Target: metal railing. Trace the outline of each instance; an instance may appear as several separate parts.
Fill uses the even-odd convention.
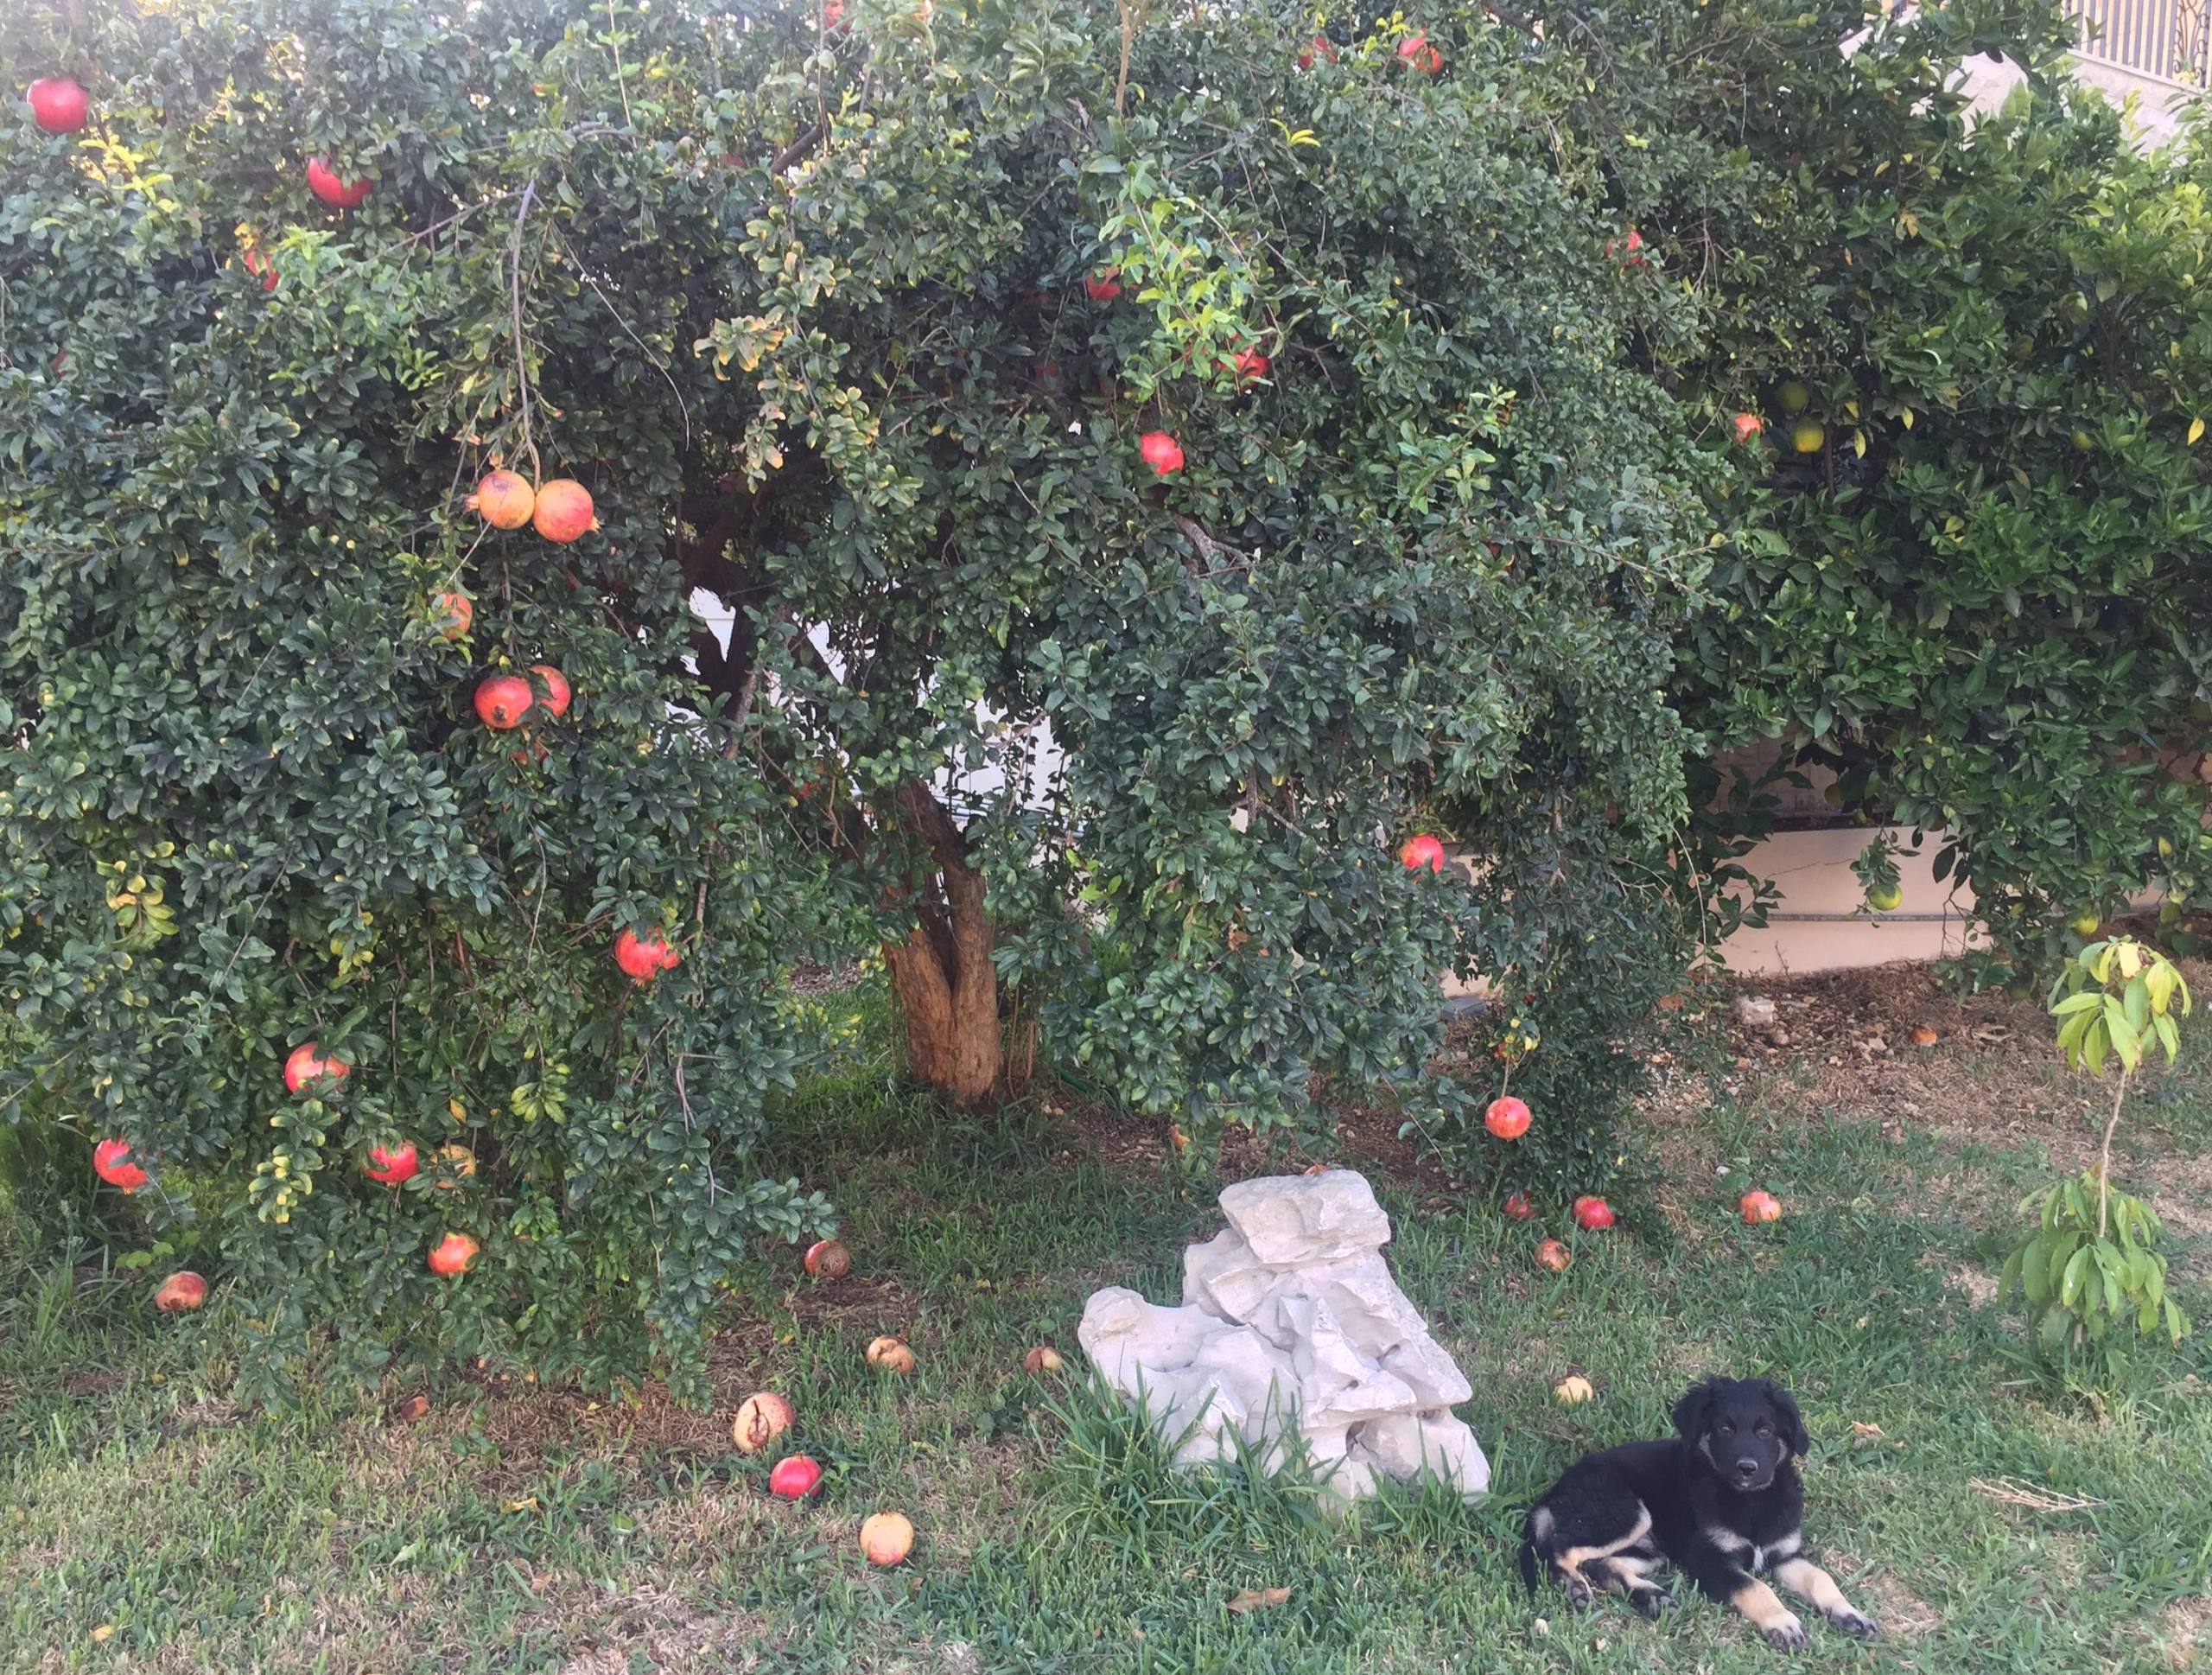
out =
[[[2200,88],[2212,85],[2212,0],[2067,0],[2066,10],[2079,24],[2081,56],[2119,66],[2165,80]]]

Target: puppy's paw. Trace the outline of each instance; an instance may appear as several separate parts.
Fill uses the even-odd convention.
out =
[[[1676,1608],[1678,1602],[1671,1593],[1662,1588],[1652,1588],[1637,1591],[1632,1601],[1639,1613],[1647,1619],[1656,1621],[1667,1612]]]
[[[1592,1589],[1580,1577],[1568,1577],[1563,1582],[1563,1590],[1570,1606],[1579,1611],[1588,1610],[1594,1605],[1595,1596]]]
[[[1762,1626],[1762,1634],[1771,1645],[1786,1651],[1797,1651],[1804,1649],[1809,1642],[1799,1618],[1785,1611]]]
[[[1847,1608],[1831,1615],[1830,1621],[1838,1631],[1856,1639],[1871,1641],[1881,1638],[1881,1629],[1877,1622],[1855,1610]]]

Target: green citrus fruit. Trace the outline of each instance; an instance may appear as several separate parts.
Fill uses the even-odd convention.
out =
[[[2101,922],[2100,915],[2094,911],[2084,910],[2069,920],[2069,928],[2077,934],[2085,938],[2091,937],[2099,930]]]
[[[1802,383],[1792,380],[1783,385],[1778,392],[1780,402],[1784,410],[1793,414],[1804,412],[1809,404],[1810,392]]]
[[[1901,906],[1903,896],[1901,888],[1894,885],[1876,888],[1868,891],[1866,898],[1869,906],[1879,912],[1892,912]]]
[[[1812,455],[1820,452],[1825,445],[1825,432],[1823,427],[1817,423],[1808,420],[1800,423],[1794,427],[1791,433],[1792,444],[1796,452],[1802,455]]]

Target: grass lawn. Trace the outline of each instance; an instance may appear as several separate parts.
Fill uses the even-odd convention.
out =
[[[1160,1126],[1109,1124],[1045,1095],[991,1121],[957,1121],[899,1092],[880,1054],[810,1089],[788,1166],[837,1198],[857,1268],[835,1284],[803,1280],[791,1255],[733,1302],[715,1351],[715,1414],[584,1397],[486,1377],[431,1385],[427,1418],[398,1417],[414,1387],[314,1389],[302,1410],[274,1418],[241,1413],[226,1399],[241,1321],[224,1290],[199,1316],[155,1318],[143,1276],[112,1283],[48,1252],[0,1254],[0,1670],[622,1671],[1751,1671],[1787,1662],[1726,1611],[1696,1603],[1656,1628],[1613,1604],[1584,1618],[1522,1595],[1510,1564],[1520,1510],[1575,1451],[1661,1430],[1679,1390],[1707,1371],[1773,1373],[1796,1390],[1813,1434],[1808,1534],[1847,1592],[1889,1634],[1865,1648],[1807,1619],[1822,1665],[1956,1672],[2212,1669],[2212,1408],[2202,1335],[2099,1403],[2063,1392],[2018,1359],[2017,1322],[1986,1298],[2021,1191],[2087,1156],[2097,1095],[2050,1067],[2033,1013],[1940,997],[1919,977],[1896,978],[1891,1002],[1943,1019],[1943,1046],[1869,1056],[1853,1030],[1898,1031],[1826,997],[1779,1051],[1739,1041],[1715,1078],[1675,1073],[1642,1126],[1656,1181],[1643,1237],[1586,1237],[1567,1274],[1541,1274],[1529,1253],[1549,1227],[1456,1201],[1382,1130],[1355,1129],[1337,1156],[1375,1177],[1396,1226],[1393,1267],[1477,1389],[1462,1411],[1494,1459],[1494,1494],[1478,1508],[1409,1493],[1332,1525],[1296,1487],[1165,1473],[1157,1450],[1080,1383],[1073,1328],[1087,1293],[1112,1282],[1173,1301],[1182,1245],[1217,1228],[1221,1169],[1172,1162]],[[2147,1087],[2123,1173],[2169,1213],[2177,1277],[2193,1315],[2212,1317],[2212,1073],[2203,1053]],[[738,1398],[767,1386],[798,1404],[802,1443],[831,1469],[819,1500],[796,1509],[766,1496],[766,1465],[732,1453],[726,1426]],[[853,1547],[861,1515],[900,1507],[921,1532],[907,1568],[871,1572]],[[893,1329],[910,1336],[920,1370],[901,1381],[865,1368],[862,1345]],[[1784,1198],[1785,1220],[1754,1232],[1732,1214],[1746,1171]],[[1021,1372],[1023,1349],[1044,1341],[1069,1353],[1071,1375],[1047,1383]],[[1223,1167],[1238,1175],[1303,1163],[1240,1140]],[[1566,1410],[1548,1392],[1570,1369],[1592,1378],[1599,1399]],[[1225,1608],[1238,1590],[1276,1587],[1288,1600],[1243,1615]]]

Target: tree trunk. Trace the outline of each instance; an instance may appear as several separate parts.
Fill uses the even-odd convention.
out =
[[[909,1065],[914,1075],[971,1107],[988,1102],[999,1084],[1002,1063],[997,981],[991,958],[994,936],[981,873],[969,863],[965,836],[927,786],[910,779],[897,794],[904,825],[926,843],[936,869],[909,880],[908,897],[918,920],[903,942],[885,944],[885,953],[906,1029]]]

